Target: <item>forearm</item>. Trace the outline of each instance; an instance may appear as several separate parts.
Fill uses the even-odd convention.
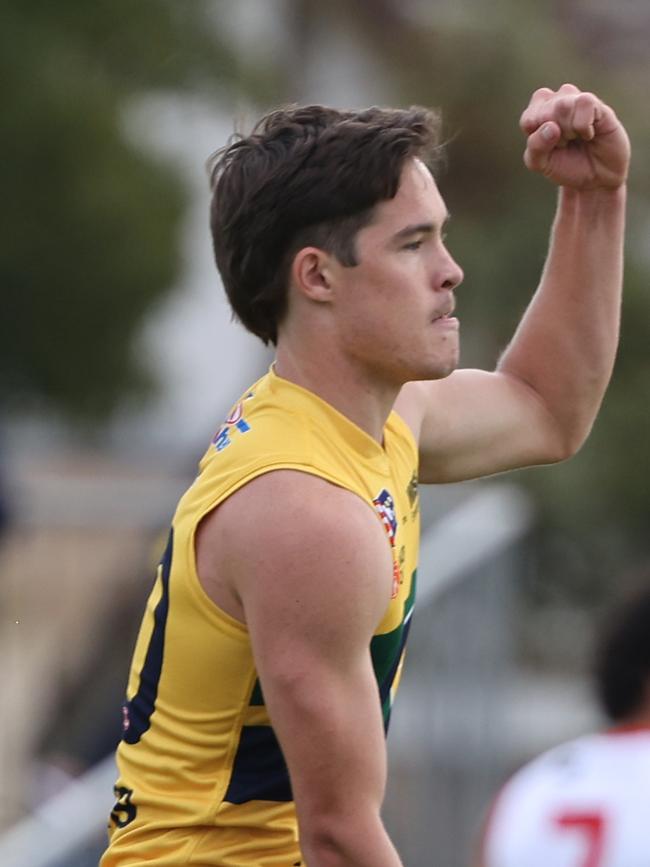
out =
[[[402,867],[402,862],[387,834],[379,815],[363,815],[352,808],[343,815],[327,817],[323,816],[301,825],[300,837],[302,850],[307,867]]]
[[[611,375],[618,341],[623,268],[623,244],[625,213],[625,186],[615,190],[597,190],[581,192],[565,188],[561,189],[548,257],[540,285],[499,365],[501,370],[518,378],[534,389],[543,401],[556,423],[560,440],[568,453],[575,451],[589,432]]]

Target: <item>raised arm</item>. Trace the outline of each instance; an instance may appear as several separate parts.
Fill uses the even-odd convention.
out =
[[[356,496],[315,477],[300,472],[276,471],[255,479],[227,500],[216,512],[201,539],[203,563],[218,562],[228,567],[218,580],[228,584],[247,624],[267,709],[287,763],[297,810],[302,852],[309,867],[398,867],[402,864],[379,818],[386,780],[386,750],[378,688],[371,663],[370,640],[391,598],[392,560],[384,531],[371,509]]]
[[[625,188],[629,159],[629,144],[626,133],[613,111],[593,94],[583,93],[570,84],[554,92],[545,88],[536,92],[520,121],[526,137],[525,165],[560,186],[558,208],[552,232],[549,252],[540,285],[494,373],[461,369],[442,381],[405,385],[396,407],[412,426],[421,444],[421,481],[451,481],[498,472],[512,468],[561,460],[575,453],[589,433],[611,375],[618,341],[623,265]]]

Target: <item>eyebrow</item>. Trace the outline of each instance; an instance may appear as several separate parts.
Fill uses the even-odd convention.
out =
[[[417,234],[432,234],[437,228],[436,224],[432,223],[421,223],[417,224],[412,224],[408,225],[393,235],[393,240],[398,241],[410,236]],[[450,218],[450,215],[446,215],[441,225],[441,229],[447,224]]]

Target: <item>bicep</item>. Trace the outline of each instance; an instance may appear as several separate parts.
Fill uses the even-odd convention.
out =
[[[405,384],[394,407],[410,425],[419,444],[420,462],[420,480],[425,483],[444,483],[479,477],[521,467],[554,462],[565,456],[555,420],[538,394],[522,380],[499,371],[459,370],[443,380]]]
[[[345,654],[333,654],[319,639],[296,637],[281,642],[265,627],[253,629],[254,653],[267,709],[287,762],[300,821],[307,824],[342,815],[363,801],[379,809],[383,797],[386,775],[384,738],[379,695],[368,648]],[[282,643],[281,662],[273,659],[278,643]]]
[[[256,551],[244,548],[237,554],[237,583],[267,710],[287,762],[300,820],[306,822],[325,812],[340,814],[358,799],[380,804],[385,780],[385,752],[380,700],[369,651],[371,637],[389,601],[392,561],[381,525],[368,506],[352,494],[300,473],[283,473],[265,482],[275,487],[272,498],[277,508],[257,530]]]

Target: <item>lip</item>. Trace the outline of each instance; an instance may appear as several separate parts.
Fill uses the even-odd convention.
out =
[[[459,322],[458,318],[448,315],[444,315],[432,321],[432,325],[442,328],[447,328],[455,330],[459,330]]]

